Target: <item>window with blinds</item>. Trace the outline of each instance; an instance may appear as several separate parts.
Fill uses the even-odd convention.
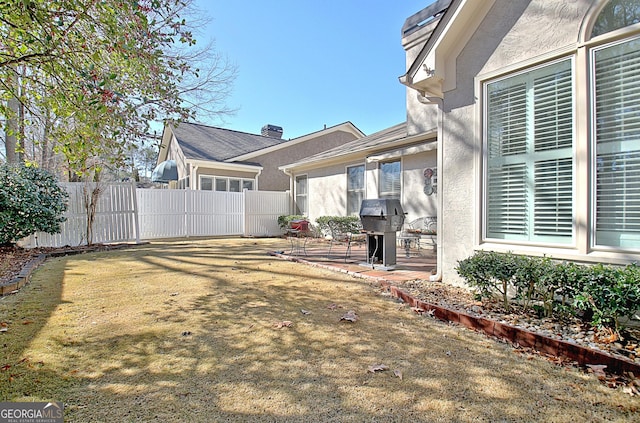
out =
[[[365,169],[364,165],[347,167],[347,215],[358,215],[360,210],[361,203],[364,198],[364,179]]]
[[[561,243],[570,243],[573,237],[573,106],[572,61],[568,59],[521,74],[486,84],[486,117],[487,173],[485,222],[487,237],[506,240]]]
[[[395,161],[380,163],[379,170],[379,197],[383,199],[396,199],[400,200],[401,192],[401,163],[399,159]]]
[[[308,216],[308,179],[306,175],[305,175],[295,177],[295,184],[296,214]]]
[[[596,185],[595,189],[596,203],[595,217],[596,245],[605,246],[638,248],[640,244],[640,39],[637,38],[594,50],[592,56],[594,64],[594,108],[596,151]]]

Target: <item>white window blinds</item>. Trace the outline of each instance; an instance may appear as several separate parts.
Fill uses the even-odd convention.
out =
[[[385,198],[400,199],[401,191],[401,164],[400,159],[396,161],[380,163],[379,171],[380,173],[380,179],[379,192],[380,198]]]
[[[607,246],[639,248],[640,244],[640,39],[634,39],[593,51],[595,85],[596,173],[596,209],[595,224],[597,245]]]
[[[573,227],[573,97],[571,60],[560,62],[505,79],[487,84],[486,134],[487,138],[487,188],[486,233],[488,238],[543,242],[568,243],[572,241]]]
[[[308,179],[306,175],[305,175],[295,177],[295,182],[296,214],[303,215],[308,215]]]
[[[364,179],[365,169],[364,165],[347,167],[347,215],[358,215],[362,201],[364,198]]]

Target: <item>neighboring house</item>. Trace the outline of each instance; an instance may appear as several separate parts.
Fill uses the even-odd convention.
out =
[[[436,214],[436,196],[437,190],[436,173],[436,128],[416,136],[407,136],[407,124],[403,123],[291,164],[279,168],[291,176],[294,183],[293,195],[296,213],[307,215],[312,221],[321,216],[332,215],[358,215],[362,198],[394,198],[400,200],[409,220],[416,217]],[[431,169],[434,173],[431,178],[425,178],[425,169]]]
[[[290,189],[289,178],[277,169],[280,165],[342,145],[365,135],[349,121],[341,124],[290,140],[282,140],[282,128],[272,125],[264,125],[261,135],[257,135],[193,123],[181,123],[177,126],[167,125],[164,129],[157,163],[159,167],[163,167],[168,163],[175,164],[177,175],[169,185],[174,188],[202,190],[231,191],[253,190],[284,191]]]
[[[401,80],[411,91],[407,97],[408,135],[431,132],[435,121],[438,128],[438,272],[445,282],[457,283],[456,263],[480,249],[551,257],[555,259],[626,264],[640,260],[640,23],[640,0],[596,0],[453,0],[425,42],[407,49],[408,68]],[[411,32],[403,37],[406,47],[411,41]]]

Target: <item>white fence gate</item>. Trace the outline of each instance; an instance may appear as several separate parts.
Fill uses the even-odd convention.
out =
[[[93,243],[128,242],[164,238],[174,238],[212,236],[274,236],[282,234],[277,222],[277,216],[290,214],[290,199],[289,192],[245,191],[240,193],[187,190],[136,189],[134,185],[129,183],[104,185],[98,201],[93,229]],[[85,183],[66,183],[61,185],[69,192],[69,203],[61,233],[52,235],[40,232],[23,240],[21,244],[26,247],[45,246],[55,247],[86,244],[86,227],[87,217],[84,197]]]

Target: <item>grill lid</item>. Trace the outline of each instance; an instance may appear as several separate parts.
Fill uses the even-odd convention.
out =
[[[360,217],[364,231],[383,232],[394,232],[400,230],[404,222],[404,212],[400,204],[399,200],[393,199],[366,199],[362,201],[360,212]]]
[[[404,215],[404,212],[400,204],[399,200],[393,199],[366,199],[362,201],[360,212],[360,217],[367,216],[372,216],[383,217],[395,215]]]

